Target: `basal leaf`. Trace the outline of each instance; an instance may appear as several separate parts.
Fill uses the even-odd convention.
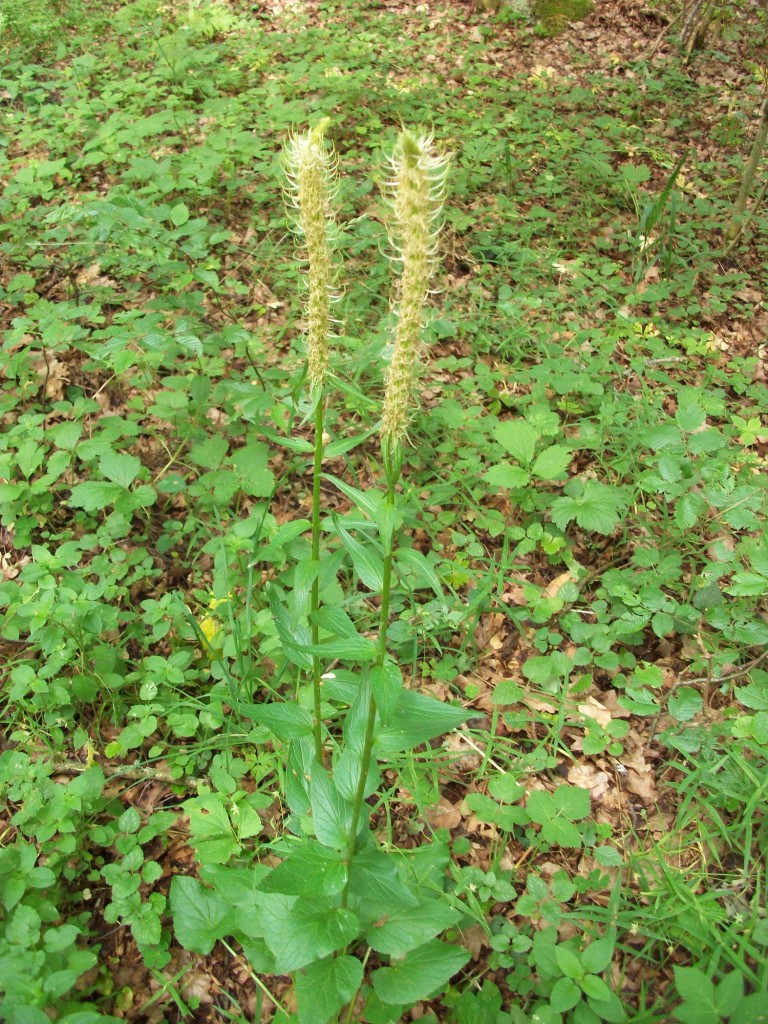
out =
[[[327,958],[309,965],[297,975],[295,982],[298,1005],[298,1024],[327,1024],[331,1020],[335,1020],[340,1009],[353,999],[361,984],[363,975],[363,965],[357,958],[347,955],[333,958]]]
[[[205,955],[211,952],[215,942],[231,932],[234,924],[232,907],[224,897],[217,892],[207,889],[196,879],[190,876],[177,875],[172,881],[170,891],[170,905],[176,937],[184,948]]]
[[[375,991],[382,1002],[389,1004],[404,1004],[411,1005],[420,1000],[432,996],[445,986],[469,959],[470,953],[461,947],[449,945],[438,940],[433,940],[410,952],[405,960],[401,960],[388,967],[381,968],[373,972],[371,980]]]
[[[360,931],[358,919],[351,911],[338,907],[331,900],[301,898],[276,894],[265,894],[261,898],[261,916],[264,923],[264,938],[275,957],[277,973],[293,971],[312,963],[347,945],[357,937]]]

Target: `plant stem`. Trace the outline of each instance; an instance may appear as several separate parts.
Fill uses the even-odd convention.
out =
[[[360,773],[353,801],[352,818],[347,845],[347,881],[341,897],[341,906],[345,908],[348,903],[350,870],[355,853],[357,835],[365,794],[365,789],[371,763],[375,724],[377,710],[375,696],[372,691],[369,696],[369,705],[361,757]],[[385,540],[385,549],[383,563],[383,575],[379,624],[379,635],[376,667],[383,668],[387,652],[387,629],[389,616],[393,553],[393,538],[391,533]],[[396,480],[388,473],[388,488],[386,500],[389,505],[394,506],[394,489]]]
[[[320,535],[320,490],[323,450],[323,397],[321,393],[316,396],[315,423],[312,506],[312,527],[311,556],[315,569],[315,575],[312,583],[310,616],[312,645],[315,649],[319,643],[319,628],[316,620],[319,607]],[[313,691],[314,705],[313,726],[316,760],[322,765],[321,663],[319,653],[313,653]]]

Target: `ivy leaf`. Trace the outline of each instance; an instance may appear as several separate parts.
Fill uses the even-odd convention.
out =
[[[372,977],[373,988],[381,1001],[387,1004],[411,1005],[434,994],[448,983],[453,975],[459,971],[469,959],[470,953],[462,948],[446,944],[437,940],[433,940],[409,953],[407,959],[374,971]]]

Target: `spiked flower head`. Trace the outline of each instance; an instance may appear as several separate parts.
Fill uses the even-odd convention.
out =
[[[395,258],[401,269],[395,292],[396,328],[393,354],[387,377],[381,432],[383,443],[387,449],[397,446],[407,432],[409,407],[422,341],[422,319],[435,260],[449,158],[437,152],[431,136],[415,136],[405,129],[400,135],[389,163],[390,176],[384,188],[392,213],[390,236]]]
[[[284,149],[283,159],[288,185],[286,192],[287,200],[297,211],[296,226],[304,241],[304,254],[307,265],[308,296],[306,306],[306,325],[309,383],[311,388],[322,387],[327,373],[329,358],[329,336],[331,332],[331,304],[334,298],[334,261],[331,241],[335,226],[333,206],[336,190],[336,160],[334,152],[326,147],[323,137],[330,121],[326,118],[313,129],[290,138]]]

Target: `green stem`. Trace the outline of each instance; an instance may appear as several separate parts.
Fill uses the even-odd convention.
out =
[[[311,557],[315,567],[316,574],[312,582],[310,616],[312,645],[316,649],[319,643],[319,628],[316,620],[319,607],[320,532],[320,491],[323,449],[323,398],[322,393],[317,396],[317,403],[315,409],[315,424],[312,505],[312,544]],[[322,764],[321,666],[319,654],[313,652],[313,689],[314,707],[313,726],[316,760]]]
[[[341,897],[341,907],[347,908],[350,872],[355,853],[358,829],[364,801],[365,789],[371,763],[377,707],[373,692],[369,696],[369,705],[361,757],[360,775],[353,800],[352,819],[347,844],[346,856],[347,866],[347,881]],[[393,537],[389,536],[384,554],[382,590],[379,623],[379,634],[376,667],[383,668],[387,652],[387,629],[389,617],[393,553]],[[396,479],[388,474],[388,489],[386,501],[394,506],[394,491]]]

